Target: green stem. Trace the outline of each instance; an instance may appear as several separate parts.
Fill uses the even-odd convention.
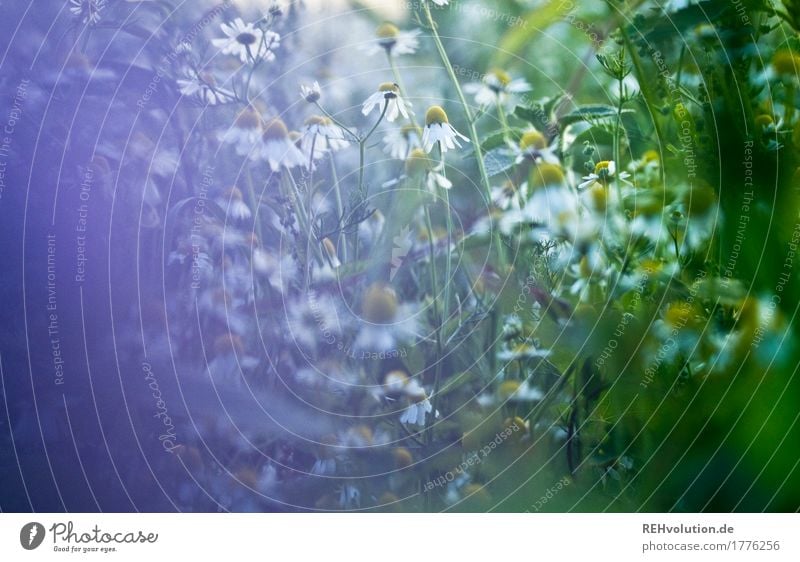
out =
[[[660,150],[664,150],[667,145],[660,122],[660,115],[656,108],[660,105],[655,100],[648,81],[644,73],[644,68],[634,45],[623,27],[620,28],[626,48],[630,55],[636,76],[638,82],[655,130]],[[659,169],[661,184],[665,184],[665,168],[662,164]]]
[[[452,272],[452,259],[451,252],[453,227],[450,204],[449,189],[443,189],[445,202],[445,212],[447,231],[447,245],[445,257],[446,259],[446,270],[444,284],[443,318],[440,330],[444,330],[444,325],[449,319],[450,288]],[[446,171],[444,154],[441,150],[440,144],[440,153],[442,173],[446,178]]]
[[[387,50],[387,55],[394,78],[397,84],[403,99],[409,99],[400,73],[395,60]],[[416,120],[414,113],[410,113],[410,120],[414,128],[416,135],[421,138],[421,129]]]
[[[436,350],[434,384],[434,388],[431,398],[433,409],[432,413],[426,424],[425,431],[425,442],[429,445],[432,441],[432,421],[435,417],[438,399],[438,393],[440,384],[442,355],[442,317],[439,312],[438,299],[438,290],[437,273],[435,259],[435,249],[434,234],[428,205],[425,205],[425,215],[429,241],[431,282],[431,293],[433,304],[436,327],[435,333],[436,341]]]
[[[329,153],[332,178],[334,183],[334,188],[337,207],[337,214],[339,222],[344,220],[344,209],[340,183],[339,181],[334,159],[333,152]],[[339,240],[341,239],[342,262],[347,264],[347,240],[342,231],[337,237],[337,248],[339,245]],[[336,225],[340,226],[341,222]]]
[[[422,7],[431,31],[432,36],[445,69],[453,85],[462,108],[467,122],[469,135],[472,143],[481,179],[488,201],[491,201],[491,185],[484,163],[480,140],[475,125],[471,109],[464,95],[456,74],[453,68],[438,32],[427,1],[423,1]],[[505,250],[499,236],[496,232],[495,237],[503,271],[506,265]]]
[[[329,119],[336,125],[342,129],[350,135],[354,141],[359,142],[359,137],[353,131],[346,126],[340,122],[322,107],[319,102],[315,102],[316,107]]]

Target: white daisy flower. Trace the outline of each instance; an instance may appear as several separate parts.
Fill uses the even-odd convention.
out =
[[[471,83],[464,85],[464,91],[473,94],[477,104],[483,107],[491,107],[499,104],[504,106],[512,94],[528,92],[532,89],[530,84],[523,79],[513,79],[504,71],[500,69],[492,69],[482,77],[482,81],[477,83]]]
[[[404,411],[400,418],[400,422],[405,424],[425,426],[426,416],[433,411],[433,407],[423,387],[415,380],[410,380],[403,389],[403,392],[406,396],[409,402],[408,406]],[[439,416],[437,411],[435,417]]]
[[[401,97],[399,87],[396,83],[386,82],[379,85],[378,90],[367,98],[363,104],[362,109],[362,114],[366,116],[377,106],[379,112],[383,111],[384,104],[388,103],[385,116],[387,121],[392,122],[400,115],[407,119],[414,112],[410,110],[411,104]]]
[[[282,256],[278,255],[273,251],[256,248],[253,253],[253,268],[259,273],[265,276],[272,287],[282,294],[286,294],[289,291],[292,281],[298,279],[300,274],[296,262],[292,256],[287,254]]]
[[[213,76],[209,74],[200,74],[193,72],[185,78],[180,78],[176,81],[180,92],[183,96],[190,97],[197,97],[204,103],[208,105],[216,105],[222,103],[235,97],[232,92],[222,89],[216,87]]]
[[[450,124],[446,113],[442,107],[438,106],[431,106],[426,113],[426,123],[423,132],[422,141],[423,147],[426,152],[430,152],[438,142],[442,152],[461,146],[459,139],[469,143],[469,139],[460,133]]]
[[[287,315],[286,319],[290,340],[305,350],[316,350],[320,344],[334,342],[342,333],[342,328],[339,310],[336,302],[330,295],[310,290],[305,297],[286,304]]]
[[[239,113],[233,125],[226,132],[219,134],[219,141],[235,145],[236,153],[242,156],[248,155],[257,146],[260,141],[262,133],[262,120],[261,116],[257,110],[250,105]]]
[[[320,158],[330,151],[333,152],[348,147],[350,143],[345,138],[344,131],[327,117],[316,115],[308,118],[305,122],[305,126],[302,134],[301,145],[301,150],[310,157],[313,148],[314,158]]]
[[[383,138],[384,152],[394,159],[404,160],[409,156],[410,151],[421,146],[420,141],[421,131],[412,124],[407,124],[400,128],[391,129]]]
[[[583,181],[578,188],[583,189],[597,182],[607,185],[616,174],[616,165],[614,161],[601,161],[596,164],[594,172],[588,175],[583,177]],[[631,183],[624,180],[631,177],[629,173],[622,171],[618,177],[625,183]]]
[[[282,120],[276,118],[271,120],[264,125],[260,143],[256,151],[251,154],[251,158],[266,160],[273,171],[278,171],[282,167],[289,169],[307,164],[306,157],[290,138],[289,132]]]
[[[519,164],[526,160],[539,161],[543,161],[552,164],[559,164],[560,162],[556,155],[554,146],[548,146],[546,137],[542,133],[535,129],[531,129],[523,133],[517,146],[512,146],[517,152],[516,164]]]
[[[99,22],[101,17],[100,12],[106,7],[107,1],[105,0],[70,0],[70,12],[77,17],[81,17],[83,24],[93,25]]]
[[[409,155],[406,161],[406,177],[418,178],[424,175],[425,185],[428,190],[433,193],[437,193],[437,188],[448,189],[452,188],[452,183],[444,174],[444,165],[440,163],[436,165],[428,156],[426,152],[420,148],[415,148]]]
[[[435,4],[438,6],[445,6],[449,4],[449,0],[432,0],[434,4]]]
[[[545,394],[542,391],[530,385],[528,381],[507,380],[500,384],[497,390],[497,395],[498,399],[501,403],[510,402],[533,402],[541,400]],[[524,342],[517,345],[515,349],[522,350],[517,353],[510,354],[511,358],[502,360],[514,360],[531,358],[529,350],[533,350],[534,346]],[[534,357],[542,357],[547,356],[540,353]]]
[[[415,318],[415,307],[399,303],[395,292],[390,286],[380,283],[376,283],[367,288],[362,300],[361,315],[360,319],[362,325],[356,337],[354,347],[371,353],[388,352],[396,349],[397,343],[411,341],[417,337],[417,322]]]
[[[256,27],[251,23],[245,24],[241,18],[236,18],[232,23],[221,23],[221,28],[226,37],[212,40],[212,45],[217,48],[224,54],[238,56],[243,63],[253,60],[262,59],[271,61],[275,59],[274,51],[280,44],[280,35],[272,31],[264,31]]]
[[[320,100],[321,96],[321,89],[319,83],[315,80],[312,85],[308,86],[304,84],[300,86],[300,95],[302,99],[309,103],[315,103]]]
[[[243,200],[242,192],[236,187],[231,187],[220,197],[216,201],[221,208],[225,209],[228,216],[232,219],[237,221],[246,220],[252,216],[251,210]]]
[[[368,54],[371,55],[384,51],[393,56],[415,53],[419,46],[418,36],[421,34],[420,30],[416,29],[408,31],[401,31],[394,25],[390,23],[382,23],[376,30],[376,39],[362,49]]]

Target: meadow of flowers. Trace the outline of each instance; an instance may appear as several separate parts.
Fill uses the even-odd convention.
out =
[[[4,24],[8,43],[2,68],[5,115],[18,114],[2,156],[10,161],[0,205],[11,266],[5,275],[10,326],[1,343],[5,402],[1,507],[5,510],[356,511],[796,511],[800,506],[800,393],[797,328],[800,221],[800,6],[794,0],[700,1],[441,0],[338,2],[70,0],[30,19],[19,5]],[[39,482],[33,498],[24,483]]]

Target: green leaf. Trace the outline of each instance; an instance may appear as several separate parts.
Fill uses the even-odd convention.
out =
[[[489,151],[483,156],[487,174],[491,177],[505,172],[513,167],[516,161],[516,153],[509,148],[504,147],[500,147]]]
[[[563,126],[583,121],[590,122],[617,117],[617,108],[611,106],[599,104],[594,105],[584,105],[569,113],[564,115],[559,119]],[[623,109],[622,114],[631,113],[631,109]]]
[[[521,52],[536,36],[563,17],[563,0],[551,0],[532,10],[522,17],[521,21],[501,37],[495,52],[494,65],[502,67],[512,56]]]

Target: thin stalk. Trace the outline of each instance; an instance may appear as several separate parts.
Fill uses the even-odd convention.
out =
[[[340,221],[344,219],[344,210],[341,189],[335,164],[335,160],[332,152],[329,154],[332,177],[334,184],[334,188],[337,207],[337,212],[338,220]],[[343,231],[337,236],[337,246],[339,245],[339,241],[341,238],[342,262],[347,264],[347,241]]]
[[[469,135],[472,143],[481,179],[487,198],[491,202],[491,184],[485,166],[480,141],[470,107],[466,99],[438,32],[427,1],[421,4],[436,47],[446,71],[453,85],[462,108],[467,122]],[[506,265],[505,250],[498,233],[495,235],[501,264],[504,270]]]
[[[645,76],[643,67],[635,46],[622,26],[620,29],[625,45],[626,50],[629,52],[640,89],[646,103],[645,104],[652,120],[658,141],[660,150],[665,150],[667,143],[660,122],[660,115],[656,109],[658,105],[651,90],[650,85]],[[661,184],[665,184],[665,173],[664,166],[659,166]]]
[[[387,50],[387,55],[389,62],[395,81],[398,86],[401,95],[404,99],[408,99],[407,93],[400,73],[395,60]],[[414,113],[410,113],[410,120],[414,128],[416,135],[421,138],[421,129],[416,120]]]

